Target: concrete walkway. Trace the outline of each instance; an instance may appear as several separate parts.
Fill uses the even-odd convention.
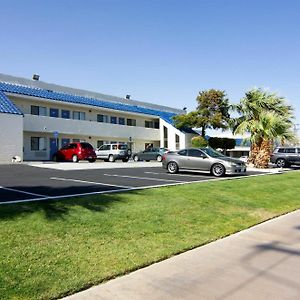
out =
[[[153,265],[66,298],[70,300],[96,299],[107,300],[132,300],[139,299],[148,300],[159,299],[163,300],[172,299],[256,299],[300,299],[300,210],[269,221],[223,239],[195,249]]]

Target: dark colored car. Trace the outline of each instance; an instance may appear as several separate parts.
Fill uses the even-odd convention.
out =
[[[296,147],[277,147],[271,155],[270,160],[271,162],[276,164],[278,168],[279,167],[281,168],[284,167],[288,167],[291,165],[296,164],[294,165],[300,164],[300,146]]]
[[[90,162],[95,162],[96,158],[96,155],[92,145],[86,142],[74,142],[66,145],[57,151],[52,157],[54,161],[70,161],[77,162],[80,160],[87,160]]]
[[[173,152],[169,152],[163,155],[162,166],[163,168],[167,169],[168,172],[172,174],[176,173],[180,170],[197,171],[204,172],[208,172],[217,177],[222,176],[226,174],[241,174],[246,172],[246,166],[244,162],[240,160],[228,157],[211,148],[189,148]]]
[[[133,156],[132,155],[134,161],[144,160],[146,161],[155,160],[161,163],[163,154],[167,152],[169,150],[165,148],[157,148],[151,147],[137,153],[134,153]]]

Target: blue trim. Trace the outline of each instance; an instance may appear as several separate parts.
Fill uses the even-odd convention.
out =
[[[0,90],[0,113],[5,113],[12,114],[23,115],[21,111],[17,108],[5,94]]]
[[[8,83],[0,82],[0,91],[9,93],[18,94],[36,97],[50,100],[66,102],[70,103],[88,105],[98,107],[106,108],[120,111],[124,111],[145,114],[159,117],[171,124],[173,124],[172,117],[176,115],[175,113],[166,112],[147,108],[139,106],[133,105],[124,104],[115,102],[111,102],[80,96],[59,92],[26,86]],[[13,113],[20,113],[18,109],[10,110],[15,112]]]

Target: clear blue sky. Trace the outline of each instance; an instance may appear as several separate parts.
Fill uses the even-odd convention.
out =
[[[195,99],[199,91],[212,88],[225,90],[231,102],[238,102],[245,92],[254,87],[265,87],[289,99],[289,103],[296,109],[296,123],[300,123],[300,2],[296,0],[108,0],[54,0],[44,1],[26,0],[12,1],[0,0],[1,8],[0,24],[1,28],[1,40],[0,73],[30,78],[34,72],[40,74],[43,81],[120,96],[131,95],[133,99],[181,108],[187,107],[189,111],[194,109],[196,105]]]

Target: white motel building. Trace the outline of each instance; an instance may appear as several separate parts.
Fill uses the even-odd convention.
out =
[[[156,147],[165,147],[172,150],[189,147],[195,132],[191,130],[179,130],[174,127],[172,119],[174,115],[185,113],[184,110],[133,100],[128,96],[123,98],[42,82],[36,74],[33,80],[0,74],[0,136],[1,142],[0,163],[10,163],[13,157],[19,157],[23,160],[50,160],[56,149],[72,141],[87,141],[96,148],[105,143],[111,143],[115,142],[128,143],[133,152],[143,150],[149,145]]]

